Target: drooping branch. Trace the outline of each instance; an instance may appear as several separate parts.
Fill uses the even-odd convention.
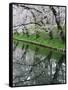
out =
[[[30,10],[34,10],[39,13],[43,13],[41,11],[35,8],[31,7],[21,4],[14,4],[18,7],[23,7],[25,9]]]
[[[31,12],[34,19],[35,24],[36,22],[36,18],[34,13],[32,13],[34,12],[30,10],[30,12]]]
[[[31,24],[36,24],[40,26],[42,26],[38,23],[34,22],[30,22],[25,24],[23,22],[23,24],[12,26],[15,28],[16,27],[25,26]]]
[[[41,14],[41,17],[43,12],[36,9],[37,8],[28,7],[30,6],[25,6],[21,4],[22,5],[16,4],[17,7],[21,7],[27,10],[27,11],[31,11],[29,12],[31,13],[34,20],[34,22],[25,23],[17,25],[14,25],[13,28],[16,28],[22,26],[26,27],[27,25],[34,24],[36,27],[36,25],[40,26],[40,29],[43,24],[45,26],[44,22],[42,21],[47,18],[46,14],[43,18],[40,18],[40,21],[37,22],[36,18],[37,20],[37,18],[34,12],[35,11],[40,14]],[[47,31],[46,30],[45,27],[43,30]],[[27,30],[26,28],[25,30]],[[23,29],[22,28],[22,30],[23,30]],[[37,34],[38,34],[38,33],[37,32]],[[37,35],[36,34],[36,36],[37,36]]]

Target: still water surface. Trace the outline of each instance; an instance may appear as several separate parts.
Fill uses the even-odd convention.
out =
[[[31,44],[26,43],[19,41],[14,41],[13,46],[13,86],[17,86],[32,85],[39,85],[46,84],[44,85],[51,84],[64,84],[66,81],[66,64],[65,53],[60,52],[56,51],[46,48]]]

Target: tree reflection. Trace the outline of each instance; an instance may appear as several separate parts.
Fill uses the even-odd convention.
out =
[[[21,59],[23,59],[24,60],[29,46],[28,43],[25,48],[25,50],[23,54],[22,55]],[[22,46],[22,50],[24,47],[25,46]]]
[[[13,52],[14,51],[15,51],[19,43],[18,41],[16,42],[14,42]]]
[[[54,61],[52,56],[54,56],[53,52],[55,51],[49,50],[48,49],[48,54],[45,53],[43,56],[42,51],[40,54],[39,51],[41,48],[41,47],[39,48],[38,46],[34,46],[36,47],[32,50],[29,46],[31,45],[27,44],[22,43],[24,44],[23,45],[21,47],[22,53],[23,51],[21,58],[20,56],[20,60],[16,60],[16,62],[14,62],[14,67],[15,65],[19,67],[19,71],[16,67],[14,70],[20,74],[18,76],[17,73],[14,77],[13,81],[14,85],[20,85],[18,86],[23,85],[30,85],[45,84],[54,84],[61,83],[65,83],[65,62],[64,58],[65,60],[65,55],[63,54],[61,54],[61,56],[58,61],[56,57],[56,61],[55,59]],[[34,63],[30,64],[30,61],[28,65],[26,59],[28,60],[28,57],[31,61],[33,57],[33,62]],[[54,62],[56,65],[55,67],[53,64]],[[53,67],[55,70],[56,71],[53,71]],[[46,48],[43,49],[46,50]],[[30,53],[29,55],[27,54]],[[34,54],[31,54],[32,53]]]
[[[60,68],[62,73],[62,78],[64,81],[64,75],[63,74],[64,72],[62,68],[62,64],[64,60],[64,56],[65,58],[64,54],[62,55],[61,55],[60,59],[59,59],[57,64],[56,67],[55,73],[53,77],[52,83],[61,83],[60,81],[58,82],[58,79]]]

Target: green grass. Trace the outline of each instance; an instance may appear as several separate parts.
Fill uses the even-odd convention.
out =
[[[27,35],[18,34],[20,35],[14,34],[13,37],[13,39],[15,39],[28,42],[32,42],[32,43],[40,45],[49,47],[54,48],[61,49],[59,48],[64,49],[65,48],[65,44],[59,39],[57,38],[49,39],[51,38],[45,39],[44,37],[44,39],[41,37],[40,36],[37,40],[36,37],[34,34],[29,36],[28,38]]]
[[[37,47],[38,49],[38,51],[36,51],[37,55],[39,54],[40,55],[45,56],[46,55],[47,56],[51,50],[52,52],[52,56],[51,57],[55,59],[59,60],[59,58],[60,58],[63,53],[64,55],[64,52],[60,51],[56,51],[56,50],[43,47],[42,47],[38,45],[33,44],[25,42],[19,41],[19,44],[18,43],[17,48],[22,48],[23,44],[25,49],[28,44],[29,47],[27,48],[33,51],[35,51]],[[17,43],[18,41],[17,40],[13,40],[14,43]]]

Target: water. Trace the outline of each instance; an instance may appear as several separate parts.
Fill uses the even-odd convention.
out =
[[[53,49],[46,48],[31,44],[22,42],[20,41],[14,41],[13,46],[13,86],[22,86],[26,85],[24,86],[29,85],[41,85],[45,84],[43,85],[52,84],[62,84],[66,83],[66,64],[65,53],[60,52],[52,50]]]

